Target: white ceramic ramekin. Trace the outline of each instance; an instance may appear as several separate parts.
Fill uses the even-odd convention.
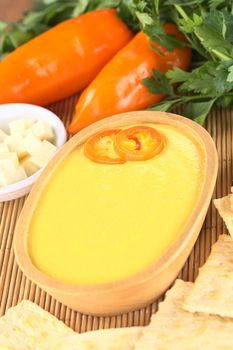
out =
[[[7,126],[9,122],[15,120],[24,118],[38,120],[44,120],[48,122],[52,125],[55,135],[55,144],[58,150],[60,149],[66,141],[67,137],[66,131],[64,126],[62,122],[55,114],[48,110],[44,108],[35,105],[19,103],[12,104],[6,104],[0,105],[0,128],[7,132],[9,131]],[[9,185],[4,187],[0,188],[0,202],[12,200],[25,195],[30,192],[31,187],[37,179],[44,168],[42,168],[31,176],[23,180]]]

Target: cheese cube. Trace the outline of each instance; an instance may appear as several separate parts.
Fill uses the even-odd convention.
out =
[[[6,179],[4,171],[0,169],[0,188],[8,185],[7,179]]]
[[[3,168],[0,165],[0,187],[3,187],[9,185],[11,182],[11,176],[12,172],[8,172],[10,171]]]
[[[0,145],[0,153],[6,153],[10,152],[8,146],[6,144],[2,143]]]
[[[43,167],[48,163],[49,159],[42,154],[40,154],[38,155],[29,157],[26,164],[27,164],[27,171],[25,168],[25,163],[22,164],[26,172],[28,172],[28,166],[30,166],[30,170],[31,168],[33,172],[34,172],[38,170]],[[34,170],[35,168],[35,171]]]
[[[16,170],[15,164],[11,161],[13,160],[6,159],[4,160],[0,160],[0,169],[4,174],[6,173],[10,178],[11,174]]]
[[[0,142],[4,142],[4,141],[8,135],[8,134],[4,132],[4,131],[0,129]]]
[[[18,119],[13,121],[8,124],[9,126],[10,133],[11,135],[15,135],[23,137],[27,131],[27,129],[31,127],[35,122],[35,121],[31,119],[27,119],[26,118],[22,119]]]
[[[43,146],[41,140],[37,137],[31,132],[30,132],[23,138],[22,145],[25,150],[26,150],[27,154],[31,155],[35,155],[41,152]]]
[[[21,166],[20,166],[12,173],[11,178],[11,183],[15,183],[16,182],[21,181],[27,178],[27,175],[23,167]]]
[[[33,156],[32,159],[33,163],[37,165],[40,168],[44,167],[48,162],[48,159],[43,156],[43,154],[39,154],[41,155]]]
[[[0,161],[0,165],[1,181],[0,179],[1,186],[5,186],[11,183],[12,181],[12,174],[16,171],[15,162],[10,159],[1,159]]]
[[[11,152],[16,152],[19,158],[21,158],[27,155],[27,151],[25,149],[23,145],[23,139],[21,136],[17,135],[9,135],[11,136],[7,136],[5,140],[5,144],[7,144]]]
[[[35,160],[34,161],[32,156],[30,156],[26,158],[21,162],[21,164],[25,171],[27,175],[27,176],[31,176],[32,175],[40,169],[41,167]]]
[[[31,118],[26,118],[24,119],[25,125],[25,129],[30,129],[32,125],[36,122],[36,120]]]
[[[42,142],[43,146],[41,152],[41,153],[34,156],[33,157],[33,161],[38,165],[41,167],[44,167],[54,155],[57,149],[53,144],[45,140]]]
[[[49,161],[54,155],[57,149],[53,144],[45,140],[40,144],[42,145],[38,152],[37,151],[32,155],[28,157],[27,157],[21,161],[21,165],[22,165],[27,175],[30,176],[43,167],[46,166]]]
[[[14,152],[3,152],[1,153],[0,154],[0,166],[2,166],[4,164],[8,164],[8,162],[13,165],[11,166],[16,169],[17,167],[18,169],[19,163],[18,158],[16,153]],[[10,169],[9,170],[10,172]]]
[[[54,132],[52,126],[46,121],[38,120],[35,124],[34,123],[30,129],[34,134],[36,136],[41,140],[45,140],[52,141],[54,140]]]
[[[13,121],[8,124],[11,136],[12,135],[17,135],[22,137],[24,135],[25,129],[25,121],[22,119],[18,119]]]
[[[42,143],[42,151],[44,155],[46,155],[47,158],[50,159],[53,157],[57,150],[57,147],[53,144],[52,143],[47,141],[48,140],[44,140]]]
[[[13,183],[20,181],[27,178],[26,172],[22,166],[18,166],[17,169],[14,164],[11,160],[6,160],[8,159],[0,161],[0,187],[6,186]]]
[[[0,188],[8,185],[7,179],[6,178],[5,173],[0,167]]]

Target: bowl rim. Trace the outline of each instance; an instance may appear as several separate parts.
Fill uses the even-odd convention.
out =
[[[43,107],[31,104],[21,103],[9,103],[0,105],[0,113],[4,113],[9,114],[5,119],[10,118],[10,120],[14,120],[21,119],[17,114],[25,113],[29,113],[29,115],[26,115],[24,119],[47,120],[53,127],[56,139],[56,143],[57,151],[64,145],[67,139],[67,135],[65,127],[60,118],[56,114],[49,110]],[[27,188],[30,190],[30,188],[40,175],[46,167],[43,167],[35,173],[25,179],[16,182],[0,188],[0,201],[15,199],[18,197],[17,193]],[[36,116],[30,115],[37,112],[41,114]],[[6,196],[12,198],[5,199]],[[28,191],[22,194],[25,195]]]
[[[116,115],[106,118],[91,125],[80,131],[68,141],[61,151],[57,153],[37,182],[25,203],[19,219],[16,226],[14,241],[14,250],[17,263],[29,279],[43,288],[43,287],[52,292],[60,293],[72,296],[88,293],[94,295],[99,293],[114,292],[141,284],[152,279],[155,273],[157,274],[165,269],[173,261],[179,256],[188,244],[192,236],[195,229],[197,229],[201,218],[205,213],[208,207],[216,181],[218,166],[218,159],[216,147],[213,140],[208,132],[201,126],[195,122],[189,119],[176,114],[164,112],[150,111],[136,111]],[[141,123],[147,123],[168,124],[180,128],[202,147],[205,157],[205,172],[201,191],[194,210],[177,239],[167,248],[166,252],[153,263],[142,271],[123,279],[114,282],[86,285],[78,285],[62,282],[46,274],[35,267],[31,261],[27,247],[27,235],[30,218],[40,195],[40,190],[50,178],[59,165],[73,149],[85,142],[86,139],[97,132],[107,129]]]

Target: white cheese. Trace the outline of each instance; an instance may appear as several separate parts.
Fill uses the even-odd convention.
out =
[[[55,146],[51,143],[45,140],[41,143],[41,147],[35,147],[35,151],[31,156],[27,157],[21,161],[21,165],[22,165],[27,175],[30,176],[41,168],[45,166],[46,166],[49,161],[54,155],[56,151],[56,146]]]
[[[0,169],[0,188],[8,185],[8,184],[5,177],[5,173]]]
[[[38,154],[40,155],[33,156],[31,157],[31,161],[40,168],[44,167],[48,162],[49,160],[50,159],[46,157],[46,159],[43,154]]]
[[[7,164],[3,164],[5,165],[4,167],[0,166],[0,187],[6,186],[10,184],[11,182],[11,173],[8,173],[10,172],[6,170],[7,166]]]
[[[11,175],[17,168],[14,163],[11,159],[3,159],[1,160],[0,161],[0,169],[2,173],[3,171],[3,173],[9,183],[10,181]]]
[[[7,144],[11,152],[16,152],[19,158],[25,157],[27,155],[27,151],[25,149],[23,145],[23,138],[19,135],[9,135],[11,136],[7,136],[4,142]]]
[[[45,140],[42,143],[42,147],[41,152],[32,157],[33,162],[39,166],[42,167],[44,167],[54,155],[56,151],[56,147],[51,143]]]
[[[40,120],[41,121],[38,121],[34,124],[32,125],[31,130],[34,134],[36,136],[41,140],[45,140],[52,141],[54,140],[54,132],[52,127],[48,122]]]
[[[26,157],[21,163],[21,164],[25,171],[28,177],[32,175],[39,170],[40,170],[41,166],[33,159],[33,156],[28,156],[30,157]]]
[[[21,166],[19,166],[11,175],[11,183],[15,183],[16,182],[21,181],[27,178],[27,175],[23,167]]]
[[[49,159],[51,159],[54,155],[57,149],[56,146],[46,140],[45,139],[42,143],[42,153]]]
[[[5,160],[0,161],[0,165],[1,181],[1,186],[5,186],[11,184],[12,182],[12,175],[16,170],[16,169],[13,162],[7,159]]]
[[[20,120],[15,120],[11,122],[8,124],[11,136],[12,135],[17,135],[22,137],[24,135],[26,127],[25,129],[25,121],[22,119],[18,119]]]
[[[0,129],[0,187],[6,186],[9,184],[20,181],[33,174],[45,166],[54,155],[57,149],[55,145],[50,142],[50,141],[54,140],[54,132],[51,125],[45,121],[39,121],[35,122],[34,120],[25,118],[12,121],[8,124],[10,132],[10,136],[4,131]]]
[[[31,119],[18,119],[13,121],[8,124],[10,132],[11,135],[15,135],[23,137],[26,133],[29,128],[35,123],[35,121]]]
[[[35,155],[41,152],[43,146],[42,141],[31,132],[30,132],[23,138],[22,145],[23,147],[26,151],[28,155]]]
[[[5,162],[7,161],[11,163],[14,168],[17,168],[19,165],[19,161],[17,155],[17,153],[13,152],[3,152],[1,153],[0,154],[0,166]]]
[[[4,141],[8,135],[8,134],[4,132],[4,131],[0,129],[0,142],[4,142]]]
[[[6,153],[10,152],[9,148],[8,147],[5,143],[0,143],[0,153]]]

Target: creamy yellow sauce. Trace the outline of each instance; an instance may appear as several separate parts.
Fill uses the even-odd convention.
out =
[[[28,245],[29,253],[33,263],[38,269],[60,281],[75,284],[96,284],[116,281],[138,273],[154,262],[162,255],[180,234],[196,203],[202,187],[205,169],[205,159],[203,150],[192,140],[178,129],[164,125],[156,125],[156,129],[163,133],[167,138],[166,146],[162,153],[147,161],[132,162],[116,165],[96,164],[83,155],[83,146],[79,147],[67,157],[52,176],[43,191],[35,211],[29,228],[28,239]]]

